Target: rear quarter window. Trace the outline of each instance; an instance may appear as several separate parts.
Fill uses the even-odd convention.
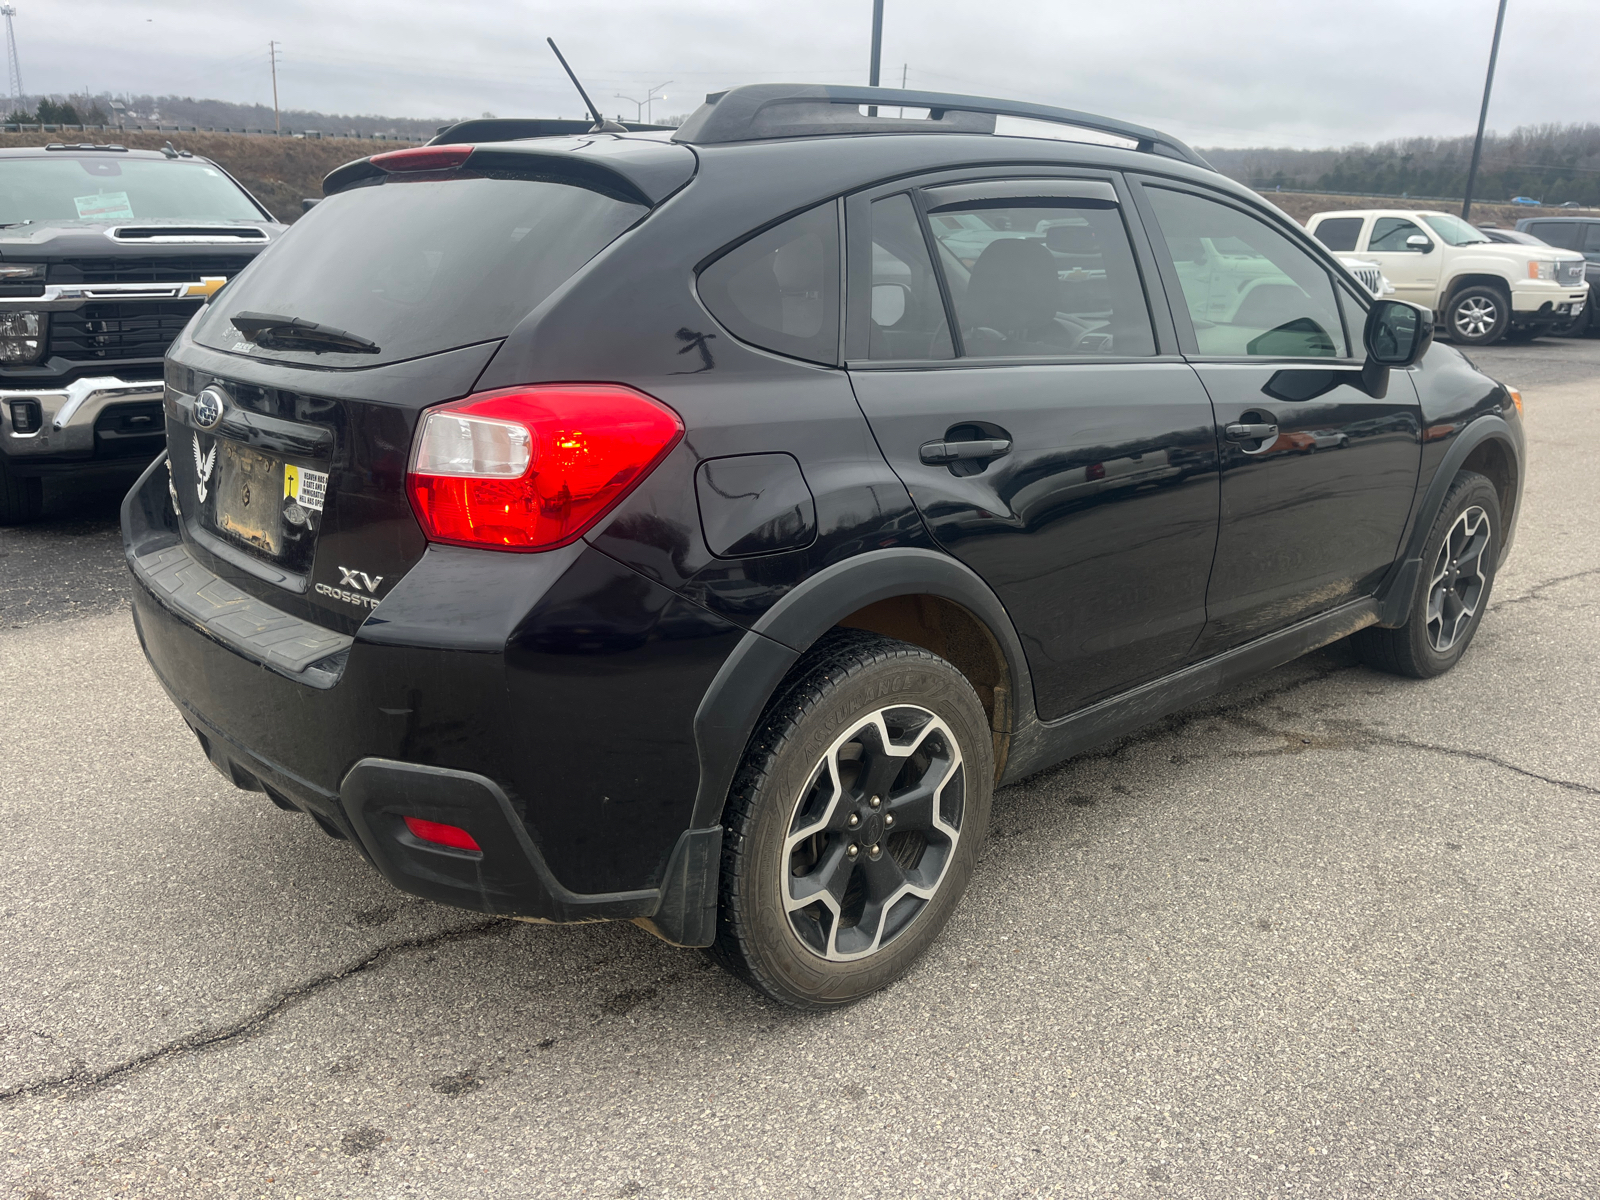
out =
[[[831,365],[838,362],[840,267],[840,247],[836,204],[831,201],[794,216],[732,248],[701,271],[698,282],[699,297],[718,322],[743,341],[785,355]]]
[[[481,177],[389,181],[336,194],[313,208],[213,301],[195,331],[199,343],[220,349],[293,360],[319,360],[330,366],[364,366],[426,355],[503,337],[596,254],[648,212],[645,206],[568,181]],[[377,354],[265,350],[245,342],[230,318],[245,313],[263,313],[312,321],[378,344]]]

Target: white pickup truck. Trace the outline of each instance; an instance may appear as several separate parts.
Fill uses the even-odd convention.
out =
[[[1456,215],[1432,210],[1361,210],[1317,213],[1306,222],[1308,231],[1337,255],[1354,254],[1377,263],[1395,290],[1395,296],[1435,310],[1441,333],[1459,344],[1485,345],[1506,337],[1525,339],[1540,335],[1581,309],[1589,296],[1582,255],[1552,247],[1496,243]]]

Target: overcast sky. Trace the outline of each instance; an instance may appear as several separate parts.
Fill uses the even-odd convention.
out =
[[[409,117],[579,116],[581,107],[542,40],[552,34],[603,109],[634,114],[616,92],[636,97],[669,79],[657,114],[690,112],[707,92],[744,82],[866,82],[872,0],[811,0],[793,5],[715,0],[532,3],[527,0],[251,0],[17,0],[16,28],[24,84],[29,92],[123,91],[272,104],[267,42],[280,41],[279,97],[285,107]],[[898,86],[904,64],[911,88],[1004,96],[1100,112],[1162,128],[1199,145],[1340,145],[1404,135],[1469,133],[1475,125],[1497,0],[886,0],[882,81]],[[1510,0],[1489,124],[1500,131],[1530,123],[1600,121],[1600,72],[1593,69],[1592,48],[1600,42],[1600,0]]]

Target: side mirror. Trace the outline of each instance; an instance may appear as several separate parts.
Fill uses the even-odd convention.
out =
[[[880,284],[872,286],[871,301],[871,316],[873,323],[881,328],[892,328],[900,322],[907,311],[908,289],[902,284]]]
[[[309,212],[313,207],[321,202],[321,198],[303,198],[301,202],[302,213]]]
[[[1405,243],[1408,250],[1424,254],[1430,253],[1434,247],[1430,239],[1422,234],[1414,234],[1407,237]]]
[[[1433,341],[1434,327],[1432,312],[1402,300],[1376,300],[1370,309],[1364,331],[1364,343],[1369,361],[1388,368],[1407,368],[1418,362]]]
[[[1376,300],[1369,312],[1364,331],[1364,341],[1367,358],[1362,370],[1362,385],[1370,395],[1380,399],[1386,394],[1389,370],[1409,368],[1419,361],[1432,343],[1434,335],[1434,320],[1431,310],[1399,300]]]

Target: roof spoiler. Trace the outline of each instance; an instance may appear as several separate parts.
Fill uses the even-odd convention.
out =
[[[441,127],[427,145],[460,144],[476,144],[556,136],[584,135],[593,131],[593,121],[522,118],[482,118],[463,121]],[[627,126],[627,132],[669,130],[674,127],[646,124]]]
[[[679,128],[672,140],[697,146],[774,138],[863,133],[942,132],[994,134],[998,117],[1012,117],[1073,127],[1132,141],[1138,151],[1163,155],[1210,170],[1212,165],[1185,143],[1158,130],[1075,110],[991,98],[871,87],[761,83],[714,93]],[[891,117],[875,115],[878,108],[927,109],[927,117]]]

